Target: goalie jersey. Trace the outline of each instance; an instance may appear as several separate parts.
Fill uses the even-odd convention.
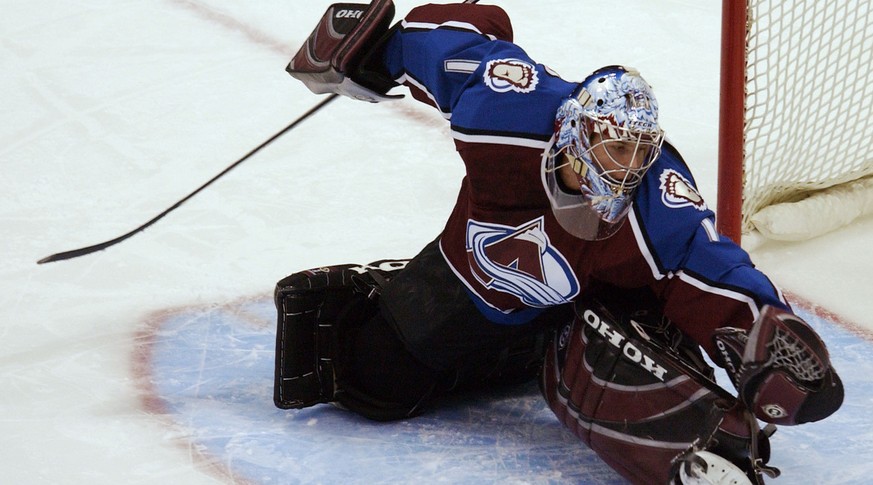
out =
[[[716,232],[713,213],[697,191],[693,177],[678,151],[668,143],[637,191],[627,220],[616,234],[602,241],[583,241],[565,232],[553,216],[542,178],[544,158],[555,128],[555,114],[560,104],[577,86],[535,61],[513,42],[512,26],[506,14],[497,6],[455,4],[422,6],[412,10],[389,39],[382,54],[383,66],[395,82],[408,86],[414,98],[435,107],[450,124],[455,146],[467,169],[455,206],[439,241],[443,255],[483,314],[493,322],[507,324],[527,323],[546,307],[571,302],[595,279],[623,288],[650,287],[663,304],[665,315],[712,354],[711,330],[725,326],[749,328],[764,304],[788,308],[782,296],[766,276],[754,268],[746,252]]]

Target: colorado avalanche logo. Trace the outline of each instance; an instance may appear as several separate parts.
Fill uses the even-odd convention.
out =
[[[660,188],[662,195],[662,200],[667,207],[674,208],[681,208],[691,206],[700,211],[704,211],[707,207],[705,202],[700,194],[688,180],[677,171],[670,169],[665,169],[660,176]]]
[[[535,90],[539,80],[537,71],[535,66],[527,62],[516,59],[502,59],[498,60],[491,60],[486,65],[484,73],[484,80],[486,85],[493,90],[497,92],[503,92],[514,91],[520,93],[529,93]]]
[[[542,217],[516,227],[477,222],[472,220],[468,221],[466,246],[470,267],[477,280],[487,288],[511,294],[517,297],[528,306],[543,307],[566,303],[580,292],[578,280],[563,255],[554,248],[544,230],[544,221]]]

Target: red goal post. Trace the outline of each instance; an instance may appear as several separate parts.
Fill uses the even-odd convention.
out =
[[[739,243],[742,235],[757,232],[771,239],[793,240],[808,239],[850,222],[857,216],[873,212],[873,64],[873,3],[868,0],[723,0],[719,145],[718,224],[720,231]]]

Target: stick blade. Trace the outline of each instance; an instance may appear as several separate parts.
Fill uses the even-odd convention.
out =
[[[146,227],[144,226],[131,232],[109,241],[82,248],[62,252],[50,255],[37,261],[38,265],[71,259],[79,257],[103,250],[128,238],[134,234],[142,230]]]

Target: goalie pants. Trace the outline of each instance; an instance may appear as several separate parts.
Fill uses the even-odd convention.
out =
[[[572,308],[568,304],[545,311],[530,323],[521,325],[500,325],[487,320],[477,309],[462,284],[445,261],[436,242],[428,245],[382,289],[377,312],[368,317],[363,325],[349,329],[350,345],[346,373],[349,385],[376,400],[402,404],[407,411],[395,417],[403,417],[419,414],[434,399],[451,392],[480,389],[489,386],[521,382],[535,378],[541,366],[547,330],[572,320]]]

